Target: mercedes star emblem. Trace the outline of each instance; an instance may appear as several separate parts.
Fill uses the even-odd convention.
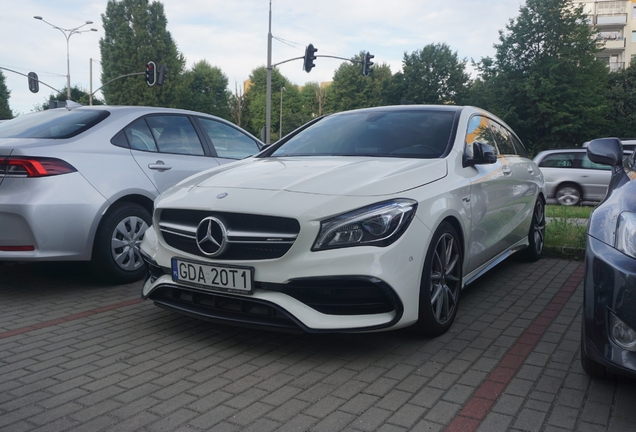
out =
[[[227,231],[224,225],[219,219],[210,216],[203,219],[199,224],[196,231],[196,239],[197,245],[200,251],[207,256],[213,257],[221,255],[227,249]]]

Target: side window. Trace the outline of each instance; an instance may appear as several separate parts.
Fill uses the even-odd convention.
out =
[[[187,116],[171,115],[162,115],[158,116],[150,116],[145,118],[153,137],[155,138],[159,152],[166,153],[193,155],[204,155],[204,150],[197,134],[190,120]]]
[[[587,156],[588,155],[584,155],[581,161],[581,168],[587,169],[602,170],[611,170],[611,166],[602,164],[598,164],[591,161]]]
[[[556,153],[547,155],[539,162],[539,167],[544,167],[567,168],[572,168],[576,166],[574,155],[570,153]]]
[[[488,121],[485,117],[479,116],[475,116],[470,119],[467,130],[465,139],[468,156],[472,158],[473,153],[472,146],[474,142],[481,142],[492,146],[496,150],[497,148],[495,140],[489,127],[488,126]]]
[[[495,121],[491,121],[490,123],[496,140],[498,149],[500,154],[505,155],[515,155],[517,154],[513,144],[511,136],[507,129]]]
[[[511,137],[517,154],[525,158],[528,158],[528,155],[524,145],[521,142],[515,135],[511,133]]]
[[[203,118],[198,118],[205,132],[207,133],[218,156],[222,158],[237,159],[242,159],[257,153],[260,149],[255,141],[237,129],[223,123],[209,119]]]
[[[145,121],[142,117],[126,127],[124,131],[130,145],[131,149],[156,152],[157,148],[155,141],[149,128]]]

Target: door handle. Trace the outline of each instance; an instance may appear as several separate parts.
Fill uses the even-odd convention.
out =
[[[172,167],[167,165],[162,161],[158,161],[155,163],[148,164],[148,168],[152,170],[156,170],[161,172],[166,171],[171,169]]]
[[[506,165],[505,164],[502,168],[502,171],[504,175],[510,175],[511,173],[511,169]]]
[[[531,174],[534,174],[534,169],[532,167],[528,167],[527,171]]]

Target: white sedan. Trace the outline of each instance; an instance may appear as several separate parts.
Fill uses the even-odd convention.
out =
[[[412,105],[364,109],[330,115],[313,121],[253,157],[197,174],[169,189],[156,200],[152,226],[147,231],[140,249],[150,268],[141,295],[162,307],[211,321],[287,331],[326,332],[352,332],[393,329],[414,325],[425,335],[440,335],[449,329],[456,315],[462,288],[513,253],[521,250],[530,261],[541,257],[545,231],[545,188],[542,173],[527,155],[520,140],[504,122],[488,112],[473,107]]]

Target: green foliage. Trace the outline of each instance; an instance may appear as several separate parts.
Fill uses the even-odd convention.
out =
[[[546,217],[571,218],[577,218],[588,219],[590,215],[594,208],[593,206],[584,206],[578,205],[574,206],[552,205],[546,205]]]
[[[5,77],[2,71],[0,71],[0,119],[13,119],[13,113],[9,106],[10,91],[8,89],[5,82]]]
[[[271,72],[271,143],[280,138],[280,120],[281,92],[283,100],[283,135],[302,125],[308,120],[303,113],[303,105],[298,87],[281,74],[278,69],[273,68]],[[256,136],[260,138],[260,131],[266,124],[266,99],[267,71],[265,67],[260,67],[253,70],[250,76],[251,85],[245,94],[245,100],[247,108],[247,129]]]
[[[605,136],[628,137],[636,137],[636,62],[633,62],[628,68],[614,73],[609,73],[607,96],[608,112],[607,119],[610,126],[601,135]]]
[[[202,60],[194,65],[192,69],[184,73],[181,84],[177,93],[176,104],[176,108],[186,109],[215,115],[226,119],[230,119],[230,110],[229,101],[230,93],[228,89],[228,77],[217,67],[211,66],[206,60]]]
[[[327,99],[325,112],[336,112],[354,109],[377,106],[383,105],[383,90],[388,84],[384,82],[391,80],[392,75],[389,66],[385,64],[379,65],[374,65],[373,70],[369,76],[362,75],[362,63],[365,51],[353,57],[354,63],[346,62],[341,64],[334,74],[333,81],[331,85],[327,88]]]
[[[167,65],[167,73],[164,85],[149,87],[144,80],[144,75],[134,76],[118,79],[105,86],[102,92],[108,104],[121,105],[174,106],[176,99],[176,93],[180,86],[179,81],[185,66],[185,59],[178,51],[175,43],[166,28],[167,22],[164,12],[163,4],[157,1],[141,0],[109,0],[105,12],[102,16],[104,36],[100,41],[102,72],[101,81],[105,83],[120,76],[134,73],[145,72],[146,62],[154,61],[158,68],[161,63]]]
[[[449,46],[444,43],[440,44],[430,44],[410,54],[404,53],[402,83],[397,83],[393,85],[400,87],[402,91],[401,98],[418,104],[463,104],[467,94],[470,78],[465,69],[467,60],[459,60],[456,52],[452,52]]]
[[[582,6],[573,6],[569,0],[527,0],[516,20],[511,19],[505,31],[500,31],[499,44],[495,44],[496,54],[495,59],[482,59],[478,66],[481,73],[480,80],[473,86],[470,97],[471,102],[495,113],[509,123],[533,153],[546,148],[574,146],[596,135],[602,130],[606,109],[604,90],[607,80],[607,68],[594,58],[599,49],[594,29],[588,25]]]
[[[322,86],[317,82],[308,82],[300,89],[300,95],[302,102],[302,109],[303,117],[309,120],[315,118],[324,114],[325,105],[327,96],[327,91],[326,87]]]

